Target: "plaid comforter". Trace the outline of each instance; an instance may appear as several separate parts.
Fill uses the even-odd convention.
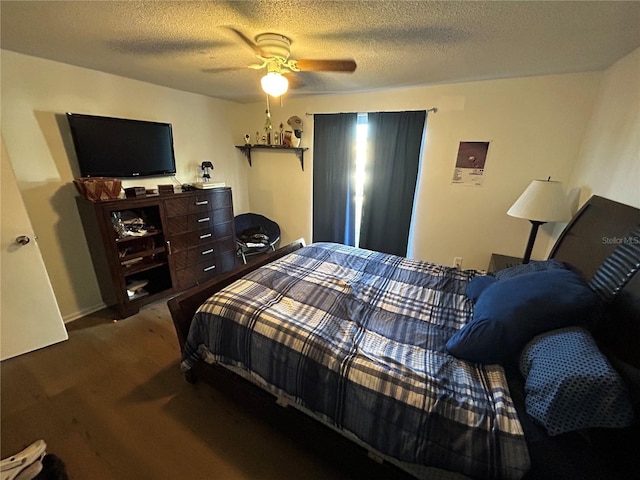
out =
[[[336,244],[318,243],[299,250],[254,271],[210,298],[195,315],[184,351],[182,369],[189,369],[199,357],[247,370],[276,394],[284,394],[341,429],[348,431],[378,451],[404,462],[433,466],[479,478],[520,478],[529,468],[528,451],[502,368],[496,365],[476,365],[454,358],[445,351],[446,340],[469,320],[473,306],[464,294],[467,283],[476,273]]]

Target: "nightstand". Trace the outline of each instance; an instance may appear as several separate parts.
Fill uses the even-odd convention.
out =
[[[500,270],[522,264],[522,258],[493,253],[491,256],[490,263],[487,272],[490,273],[494,273]]]

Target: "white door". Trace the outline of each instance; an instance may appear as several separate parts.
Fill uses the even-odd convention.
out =
[[[1,140],[0,200],[0,241],[1,245],[0,260],[0,361],[50,345],[67,339],[68,337],[38,245],[12,170],[4,144]]]

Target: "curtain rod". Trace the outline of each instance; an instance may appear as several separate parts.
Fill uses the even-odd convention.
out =
[[[437,113],[438,109],[437,107],[433,107],[431,108],[426,110],[427,114],[429,112]],[[316,114],[322,114],[319,112],[313,113],[305,112],[305,116],[312,116]],[[367,112],[361,112],[364,113],[369,113]],[[342,113],[346,113],[344,112],[339,112]],[[351,113],[355,113],[353,112],[348,112]],[[333,112],[331,113],[335,113],[337,112]],[[418,111],[420,110],[415,110]]]

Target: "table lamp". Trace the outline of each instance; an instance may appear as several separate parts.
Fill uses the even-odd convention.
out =
[[[564,194],[561,181],[551,181],[550,177],[546,180],[534,180],[525,190],[507,212],[508,215],[529,220],[532,225],[530,234],[523,259],[523,264],[529,263],[531,254],[539,226],[548,222],[559,222],[569,220],[571,216],[566,198]]]

